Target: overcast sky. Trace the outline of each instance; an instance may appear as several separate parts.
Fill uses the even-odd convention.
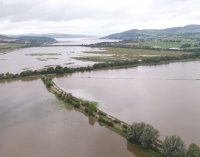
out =
[[[37,33],[48,33],[52,32],[61,33],[77,34],[100,35],[105,35],[130,29],[137,28],[135,29],[158,28],[164,28],[176,26],[183,26],[189,24],[200,24],[200,0],[0,0],[0,34],[14,34]]]

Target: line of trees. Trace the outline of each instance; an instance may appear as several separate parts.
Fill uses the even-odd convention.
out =
[[[128,127],[126,136],[128,141],[132,143],[136,143],[140,145],[144,148],[146,149],[157,148],[156,150],[158,150],[160,154],[164,157],[200,157],[200,148],[199,146],[195,144],[191,144],[187,150],[186,147],[183,141],[180,137],[175,135],[166,137],[164,141],[162,142],[160,141],[159,143],[159,131],[152,126],[148,124],[146,124],[142,122],[143,123],[134,123]]]
[[[8,79],[21,78],[31,76],[41,75],[52,74],[59,74],[70,73],[79,72],[90,71],[100,69],[110,68],[119,67],[133,66],[144,65],[154,65],[159,64],[165,62],[178,61],[188,59],[195,59],[200,58],[200,53],[194,53],[190,54],[186,54],[179,56],[167,56],[153,57],[143,58],[142,60],[138,60],[134,59],[135,60],[116,61],[101,63],[97,63],[92,66],[84,67],[73,68],[57,66],[55,67],[48,67],[47,69],[39,70],[30,70],[24,71],[19,74],[14,74],[10,73],[0,74],[0,79]]]
[[[5,73],[1,74],[0,75],[0,79],[11,79],[27,77],[32,76],[44,75],[53,74],[58,74],[71,73],[78,72],[89,71],[94,70],[94,68],[89,66],[88,67],[72,68],[57,66],[55,68],[53,67],[48,67],[47,69],[39,70],[30,70],[24,71],[19,74],[13,74],[8,72],[4,74]]]

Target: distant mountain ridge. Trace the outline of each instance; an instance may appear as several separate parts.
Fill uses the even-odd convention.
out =
[[[43,36],[39,37],[29,36],[21,36],[16,38],[17,41],[28,42],[33,43],[31,42],[42,43],[46,43],[44,42],[52,43],[57,41],[53,38]]]
[[[41,36],[36,37],[38,36],[12,36],[12,37],[10,36],[0,35],[0,42],[8,43],[12,42],[13,43],[21,43],[32,44],[39,45],[47,43],[53,43],[57,41],[53,38]]]
[[[51,33],[49,34],[45,34],[43,35],[48,37],[55,38],[89,38],[94,36],[85,35],[77,34],[69,34],[55,33]]]
[[[12,42],[13,43],[22,43],[36,45],[49,44],[57,42],[57,40],[55,39],[62,38],[90,38],[95,36],[82,35],[76,34],[71,34],[53,33],[40,34],[32,33],[28,33],[30,34],[26,34],[10,35],[0,35],[0,42],[8,43]]]
[[[7,37],[9,36],[0,35],[0,40],[4,40],[13,39],[9,37]]]
[[[125,40],[142,39],[152,39],[157,38],[174,37],[190,37],[191,35],[198,34],[200,38],[200,25],[187,25],[183,27],[175,27],[164,29],[144,29],[140,30],[138,29],[134,29],[126,31],[119,33],[112,34],[105,37],[102,38],[105,38],[110,39]]]
[[[53,39],[58,38],[86,38],[93,37],[88,35],[75,34],[71,34],[57,33],[49,33],[41,34],[31,33],[29,34],[25,34],[19,35],[21,34],[17,35],[8,35],[11,37],[27,36],[38,37],[44,37],[55,38]]]

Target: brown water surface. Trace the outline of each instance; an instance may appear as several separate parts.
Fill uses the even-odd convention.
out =
[[[143,153],[133,146],[129,145],[124,138],[103,127],[99,126],[99,124],[93,121],[79,112],[65,108],[63,104],[56,99],[53,94],[48,92],[40,80],[35,80],[31,81],[17,81],[0,83],[0,94],[1,92],[0,101],[0,156],[3,157],[74,157],[109,157],[113,156],[118,157],[146,157]]]
[[[106,70],[73,74],[62,78],[56,78],[55,81],[59,86],[77,96],[99,102],[99,107],[111,114],[129,123],[143,121],[150,124],[159,129],[163,138],[168,135],[176,134],[180,136],[185,140],[187,144],[194,142],[200,145],[200,125],[199,121],[200,117],[200,62],[195,60],[194,62],[174,63],[165,65],[151,66],[140,66],[136,68],[113,70]]]
[[[36,70],[44,68],[51,66],[55,66],[59,65],[63,66],[74,67],[90,66],[94,64],[94,62],[81,61],[79,60],[73,59],[73,57],[78,57],[90,55],[92,54],[84,53],[82,52],[89,51],[98,51],[99,49],[80,46],[53,46],[51,47],[38,47],[24,48],[3,54],[0,54],[0,73],[8,73],[6,72],[15,73],[19,73],[25,70]]]

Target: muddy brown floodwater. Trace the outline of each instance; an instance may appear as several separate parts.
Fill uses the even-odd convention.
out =
[[[56,99],[54,95],[48,92],[40,80],[33,80],[31,81],[17,81],[0,83],[0,94],[1,92],[0,101],[0,156],[3,157],[77,157],[109,157],[113,156],[118,157],[146,157],[143,153],[134,146],[128,144],[124,138],[101,126],[97,123],[80,113],[71,109],[64,107],[64,105]]]
[[[152,125],[160,130],[161,138],[163,138],[168,135],[176,134],[182,137],[187,144],[194,142],[200,145],[200,123],[198,123],[200,118],[200,61],[194,61],[193,62],[173,63],[165,65],[151,66],[140,66],[136,68],[113,70],[106,70],[72,74],[65,77],[55,79],[56,83],[65,90],[79,97],[97,101],[102,109],[111,114],[129,123],[143,121]]]

